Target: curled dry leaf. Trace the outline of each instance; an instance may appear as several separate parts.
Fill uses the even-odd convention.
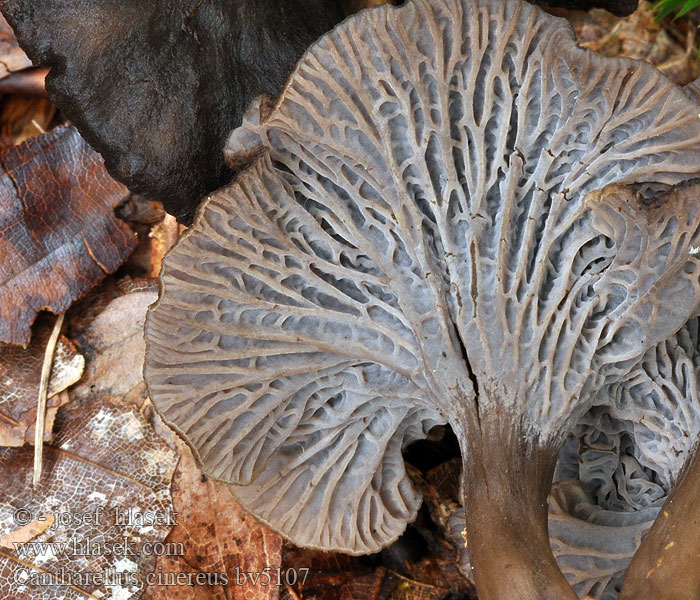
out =
[[[129,227],[114,216],[113,207],[128,193],[125,187],[111,179],[104,168],[102,160],[82,139],[73,127],[61,127],[38,138],[33,138],[19,146],[0,153],[0,165],[4,172],[0,178],[0,310],[0,341],[25,345],[30,339],[30,326],[39,310],[46,307],[55,313],[64,312],[72,303],[123,262],[135,245],[135,238]]]
[[[181,232],[187,229],[182,225],[177,223],[176,219],[170,215],[166,215],[156,224],[145,224],[137,222],[132,223],[140,241],[124,267],[137,275],[156,280],[160,273],[162,260],[167,252],[174,246]],[[127,216],[125,220],[131,220]]]
[[[44,82],[49,69],[43,68],[39,68],[13,73],[4,79],[0,80],[0,93],[7,94],[14,94],[23,96],[47,98]]]
[[[51,322],[43,320],[38,325],[30,345],[26,348],[0,343],[0,446],[20,446],[33,440],[39,384],[45,347],[52,328]],[[50,379],[44,440],[51,441],[53,423],[57,409],[68,401],[68,395],[62,392],[80,379],[84,366],[84,358],[77,351],[74,345],[65,337],[61,336],[57,345]]]
[[[12,29],[3,16],[0,13],[0,78],[4,78],[11,73],[31,67],[32,65],[31,61],[19,46]]]
[[[0,551],[0,597],[18,600],[39,598],[43,600],[101,598],[136,599],[142,594],[146,574],[152,571],[155,562],[154,551],[148,545],[163,541],[177,517],[173,512],[169,489],[177,457],[153,431],[140,413],[121,407],[119,399],[93,397],[89,403],[74,402],[59,414],[54,444],[44,447],[44,473],[39,488],[30,487],[33,455],[30,448],[7,449],[0,456],[0,535],[11,535],[28,523],[53,515],[55,523],[29,543]],[[178,548],[163,548],[164,552],[179,552]],[[142,516],[152,514],[152,523]]]
[[[82,385],[74,391],[75,398],[84,398],[91,394],[102,393],[124,397],[134,390],[144,385],[142,376],[145,348],[143,337],[143,327],[147,308],[158,298],[154,289],[147,291],[136,291],[113,299],[101,313],[96,316],[83,332],[77,335],[77,341],[85,351],[87,359],[85,378],[86,385]]]

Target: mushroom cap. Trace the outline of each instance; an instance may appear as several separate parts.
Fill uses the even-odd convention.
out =
[[[659,190],[690,178],[700,163],[700,121],[693,101],[649,65],[625,59],[605,59],[577,47],[570,25],[520,1],[416,0],[399,7],[384,7],[352,17],[317,42],[304,56],[270,115],[233,138],[229,153],[248,152],[252,131],[266,151],[254,166],[202,204],[195,223],[163,263],[161,298],[148,316],[146,376],[156,408],[189,443],[206,472],[229,483],[244,507],[300,545],[358,553],[376,551],[396,538],[415,515],[420,501],[404,470],[401,449],[436,424],[450,422],[462,444],[483,419],[505,423],[556,448],[568,429],[588,410],[597,392],[618,379],[645,351],[677,330],[697,306],[699,264],[690,247],[700,244],[698,200]]]
[[[250,100],[261,94],[278,95],[294,65],[309,44],[343,18],[338,0],[151,0],[147,2],[136,0],[1,0],[0,9],[11,24],[21,44],[36,66],[52,67],[45,84],[51,98],[103,158],[111,175],[134,191],[163,201],[165,208],[183,222],[189,223],[200,200],[209,192],[229,182],[233,174],[223,161],[222,150],[229,131],[239,125]]]

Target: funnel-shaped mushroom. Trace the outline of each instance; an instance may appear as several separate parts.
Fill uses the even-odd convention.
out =
[[[236,181],[205,202],[195,223],[164,262],[161,299],[148,316],[146,375],[154,402],[164,419],[183,435],[208,473],[230,483],[243,506],[299,544],[354,553],[373,552],[394,540],[415,514],[420,500],[404,471],[401,449],[436,423],[450,423],[462,446],[468,538],[480,600],[576,598],[551,556],[547,531],[547,499],[557,455],[568,431],[592,405],[597,393],[623,376],[646,351],[678,330],[697,306],[700,262],[691,249],[700,243],[700,201],[684,194],[658,194],[659,187],[687,180],[700,162],[700,122],[694,102],[650,66],[628,60],[604,59],[577,47],[569,25],[519,1],[417,0],[399,8],[385,7],[349,19],[313,46],[301,61],[269,117],[233,137],[233,152],[255,132],[267,153]]]
[[[570,432],[559,456],[550,497],[549,527],[550,543],[558,565],[578,595],[603,600],[618,600],[621,587],[629,599],[650,598],[684,600],[696,597],[700,575],[696,569],[700,531],[691,524],[697,519],[698,461],[697,447],[700,434],[700,321],[694,317],[677,333],[648,351],[620,378],[597,394],[590,409]],[[464,530],[464,513],[461,509],[453,515],[455,531]],[[460,553],[461,571],[469,573],[468,558]],[[700,191],[697,186],[687,193],[695,195]],[[625,575],[633,556],[632,568]]]

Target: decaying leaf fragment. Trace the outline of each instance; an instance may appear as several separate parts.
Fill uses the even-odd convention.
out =
[[[178,465],[173,478],[172,493],[174,509],[178,514],[178,523],[166,539],[166,543],[183,545],[186,554],[179,556],[159,556],[153,573],[164,583],[168,573],[226,573],[228,581],[225,585],[220,578],[217,584],[204,586],[180,586],[152,585],[146,591],[142,600],[226,600],[239,597],[248,600],[277,600],[279,587],[277,586],[282,560],[282,538],[264,525],[258,522],[238,505],[225,484],[204,476],[196,464],[188,447],[162,425],[158,430],[169,436],[179,455]],[[262,574],[257,581],[250,579],[249,574]]]
[[[143,339],[143,327],[147,309],[157,298],[156,290],[152,289],[125,294],[112,300],[75,339],[84,350],[87,358],[85,379],[90,385],[81,385],[74,392],[75,398],[83,398],[92,393],[104,393],[112,395],[125,396],[139,387],[143,387],[143,378],[142,374],[145,349],[145,343]]]
[[[36,520],[32,521],[16,530],[2,536],[0,536],[0,547],[11,550],[15,549],[15,544],[25,544],[53,526],[55,522],[55,518],[52,513],[47,516],[41,515]]]
[[[576,31],[579,43],[584,47],[606,56],[617,56],[643,60],[654,65],[666,76],[677,84],[686,84],[700,75],[700,63],[697,59],[697,17],[691,13],[684,18],[672,23],[661,23],[656,20],[657,13],[653,8],[653,2],[643,0],[635,12],[625,19],[618,18],[604,11],[581,12],[568,15],[570,21]]]
[[[178,553],[180,549],[147,545],[162,542],[177,519],[172,506],[169,489],[177,457],[154,432],[139,413],[122,407],[120,400],[96,396],[86,403],[73,402],[58,415],[54,444],[44,447],[44,470],[40,486],[34,489],[30,486],[33,456],[30,447],[6,449],[0,456],[0,535],[11,536],[27,524],[52,514],[55,523],[26,544],[0,550],[0,597],[15,600],[109,598],[128,600],[139,597],[144,587],[144,578],[153,568],[157,552]],[[42,547],[36,543],[51,543]]]
[[[51,323],[42,319],[37,328],[31,342],[27,348],[6,344],[0,344],[0,446],[20,446],[33,440],[39,384],[45,346],[51,331]],[[51,441],[53,419],[59,407],[68,401],[68,396],[63,391],[80,379],[84,366],[84,358],[65,336],[60,336],[55,353],[49,387],[44,441]]]
[[[113,207],[128,194],[126,188],[109,177],[98,154],[88,147],[73,127],[61,127],[38,138],[32,138],[23,144],[0,153],[0,162],[3,172],[0,178],[0,341],[25,345],[30,339],[30,326],[38,311],[46,307],[57,314],[66,310],[72,302],[120,265],[135,246],[135,238],[129,227],[114,216]]]

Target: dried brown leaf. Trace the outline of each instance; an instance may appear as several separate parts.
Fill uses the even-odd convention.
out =
[[[68,336],[80,343],[78,339],[82,336],[94,321],[107,307],[113,300],[128,294],[139,292],[158,292],[158,285],[156,281],[150,279],[134,277],[127,275],[118,279],[113,276],[106,277],[102,282],[72,306],[67,315],[65,331]]]
[[[52,329],[52,320],[42,319],[37,324],[32,341],[27,348],[0,343],[0,446],[20,446],[33,440],[40,378],[45,348]],[[50,378],[44,440],[51,441],[53,420],[59,407],[68,402],[68,395],[60,393],[80,379],[84,366],[84,358],[77,351],[74,345],[65,337],[61,335],[56,349]]]
[[[453,590],[441,585],[426,583],[402,576],[381,566],[370,570],[357,564],[349,565],[344,569],[333,568],[329,562],[341,555],[328,553],[328,564],[322,566],[316,563],[312,568],[304,585],[286,586],[282,590],[279,600],[299,600],[303,599],[330,600],[443,600],[447,597],[469,599],[473,598],[468,587]],[[289,564],[299,565],[298,560],[288,561],[289,552],[285,552],[285,567],[296,569]],[[303,550],[293,549],[295,554],[308,552]]]
[[[128,193],[126,188],[109,177],[99,156],[88,147],[73,127],[60,127],[38,138],[32,138],[23,144],[0,153],[0,165],[5,173],[0,178],[0,341],[25,345],[30,339],[30,326],[38,311],[46,307],[57,314],[65,311],[73,301],[84,294],[108,273],[112,272],[124,261],[135,245],[135,238],[130,228],[114,216],[113,207]]]
[[[305,567],[309,568],[308,576],[287,589],[281,596],[282,600],[291,600],[296,598],[322,600],[443,600],[453,591],[455,597],[466,597],[465,592],[469,589],[467,584],[451,589],[435,581],[425,582],[399,574],[383,567],[371,567],[364,559],[333,553],[325,553],[290,547],[285,549],[284,568],[299,574]],[[427,575],[427,569],[423,567],[423,574]]]
[[[340,592],[340,596],[341,600],[385,600],[392,597],[397,588],[397,581],[394,575],[388,572],[383,567],[379,567],[371,573],[351,579],[347,584],[343,586]]]
[[[403,579],[383,567],[373,567],[365,557],[353,557],[343,554],[308,550],[289,545],[284,548],[283,568],[291,574],[289,581],[290,585],[285,587],[281,595],[281,600],[290,600],[314,598],[316,600],[387,600]]]
[[[225,484],[210,479],[202,474],[186,444],[180,440],[158,419],[158,431],[167,436],[178,452],[180,459],[173,480],[172,491],[173,503],[178,514],[178,524],[171,532],[166,541],[170,543],[182,543],[186,551],[184,556],[163,556],[158,558],[155,574],[181,572],[190,574],[207,573],[226,573],[228,585],[197,586],[193,587],[155,585],[148,588],[142,600],[275,600],[278,596],[277,578],[284,580],[281,574],[282,540],[279,536],[240,508]],[[258,575],[257,584],[251,580]],[[270,580],[266,577],[263,573],[269,574]]]
[[[90,323],[76,339],[85,352],[87,361],[83,384],[73,392],[74,397],[82,398],[89,394],[105,393],[117,396],[126,396],[135,389],[143,386],[143,366],[145,350],[143,335],[144,320],[147,309],[158,298],[155,290],[130,293],[113,299]]]
[[[462,598],[476,598],[476,592],[473,584],[461,573],[456,564],[457,554],[450,544],[445,543],[440,549],[434,551],[424,559],[414,564],[407,565],[410,585],[408,587],[413,595],[407,597],[413,598],[438,596],[443,597],[448,596]]]
[[[20,72],[12,73],[5,78],[0,80],[0,93],[5,94],[13,94],[30,97],[34,97],[49,98],[45,88],[45,80],[49,70],[45,68],[32,68]]]
[[[44,448],[44,473],[38,489],[30,486],[33,456],[30,448],[7,449],[0,453],[0,535],[16,535],[26,523],[50,514],[55,517],[55,524],[24,545],[19,544],[11,550],[0,549],[0,598],[39,600],[99,598],[137,599],[145,586],[145,578],[155,565],[154,549],[146,545],[163,541],[177,518],[172,509],[169,489],[177,458],[139,413],[121,406],[121,400],[95,396],[85,403],[73,402],[58,415],[54,444]],[[133,519],[131,523],[117,522],[115,510],[124,516],[130,509],[141,515],[159,515],[154,524]],[[160,551],[179,552],[178,548],[163,547]],[[111,577],[110,586],[98,577]],[[44,542],[53,544],[49,546],[36,545]]]
[[[132,271],[149,278],[157,278],[160,273],[162,260],[166,253],[172,248],[185,227],[177,223],[174,217],[167,215],[160,222],[151,225],[137,224],[133,225],[139,237],[139,243],[136,249],[129,259],[127,265]]]
[[[0,13],[0,78],[5,77],[11,73],[33,66],[31,62],[24,52],[19,46],[12,29],[4,18]]]
[[[15,447],[34,442],[35,434],[36,410],[37,401],[35,397],[34,406],[30,407],[22,407],[27,409],[20,413],[18,421],[4,414],[0,418],[0,446]],[[68,392],[63,392],[47,400],[44,433],[44,441],[50,441],[54,422],[58,409],[68,403],[69,397]]]
[[[700,63],[697,56],[697,22],[692,22],[695,17],[691,12],[686,18],[675,21],[668,19],[661,22],[655,21],[656,14],[652,7],[652,3],[642,0],[635,12],[624,18],[615,17],[606,11],[598,9],[587,12],[571,12],[566,14],[573,25],[581,45],[606,56],[620,56],[647,61],[655,66],[670,79],[679,85],[684,85],[696,79],[700,74]]]

